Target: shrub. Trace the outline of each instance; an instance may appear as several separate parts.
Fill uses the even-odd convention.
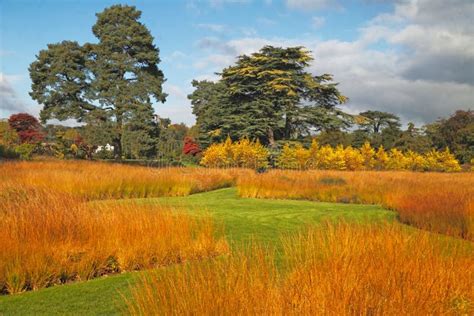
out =
[[[184,139],[184,143],[182,152],[183,152],[184,155],[190,155],[195,156],[202,152],[201,151],[201,150],[198,143],[191,137],[190,136],[186,136]]]
[[[15,130],[18,134],[21,143],[37,143],[44,139],[44,134],[41,130],[41,126],[38,120],[33,116],[29,114],[25,113],[19,113],[10,116],[8,122],[11,128]]]
[[[360,153],[363,159],[363,164],[366,170],[371,170],[374,168],[375,164],[375,151],[371,146],[369,142],[365,142],[361,148],[360,149]],[[357,169],[352,169],[355,170]]]
[[[301,144],[297,144],[293,146],[289,144],[285,144],[282,150],[277,159],[277,167],[285,169],[298,169],[302,170],[307,168],[309,164],[308,162],[310,157],[310,151],[306,150]]]
[[[384,170],[386,167],[387,163],[389,159],[388,155],[385,150],[383,146],[381,145],[378,149],[375,156],[376,157],[375,164],[375,168],[378,170]]]
[[[219,143],[213,144],[203,152],[203,156],[200,163],[207,167],[238,167],[258,169],[267,168],[268,166],[268,162],[269,152],[258,140],[254,141],[250,141],[248,138],[244,138],[236,142],[234,142],[228,137],[224,143]]]
[[[27,160],[31,158],[32,154],[34,151],[36,147],[36,145],[28,143],[23,143],[15,147],[14,151],[19,155],[21,159]]]
[[[11,159],[16,159],[20,157],[20,155],[16,152],[8,147],[5,146],[0,144],[0,158]]]
[[[305,170],[310,169],[337,170],[402,170],[456,172],[461,170],[459,163],[448,149],[440,152],[435,150],[423,155],[414,152],[410,150],[404,153],[397,148],[393,148],[387,153],[381,145],[376,152],[367,141],[361,148],[345,147],[341,145],[334,147],[327,145],[319,147],[317,141],[313,140],[309,149],[305,148],[299,143],[285,144],[282,149],[276,156],[276,167],[283,169]],[[233,144],[229,137],[225,143],[211,145],[205,152],[201,164],[210,167],[224,167],[228,166],[258,168],[264,166],[268,166],[268,151],[257,142],[253,143],[247,139],[243,139]]]
[[[350,146],[349,146],[344,149],[344,157],[345,165],[347,170],[362,170],[364,165],[364,158],[360,151]]]

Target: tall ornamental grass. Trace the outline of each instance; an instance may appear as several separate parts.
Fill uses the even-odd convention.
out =
[[[421,173],[393,171],[378,172],[374,171],[360,171],[356,172],[338,171],[291,171],[273,170],[267,173],[248,175],[239,178],[238,189],[240,196],[258,198],[303,199],[331,202],[378,204],[396,211],[401,222],[434,232],[441,233],[474,241],[474,174],[470,173],[449,174],[439,173]]]
[[[285,273],[275,267],[274,258],[268,251],[253,248],[250,255],[243,252],[170,271],[159,271],[148,273],[132,290],[133,298],[128,300],[128,311],[134,315],[351,315],[471,315],[474,311],[474,257],[472,251],[459,244],[442,244],[427,232],[408,233],[399,225],[359,226],[341,224],[320,228],[310,228],[306,232],[284,239],[284,256],[287,260]]]

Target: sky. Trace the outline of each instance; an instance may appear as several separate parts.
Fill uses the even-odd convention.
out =
[[[165,75],[164,91],[169,95],[166,102],[153,105],[158,115],[171,118],[173,122],[192,125],[195,121],[187,95],[192,92],[191,80],[216,80],[218,72],[235,61],[236,56],[257,51],[266,44],[283,47],[304,46],[310,50],[314,58],[309,71],[316,75],[327,73],[333,74],[341,92],[349,98],[349,102],[341,107],[351,114],[370,109],[390,112],[399,115],[404,123],[411,122],[421,125],[449,115],[458,109],[474,109],[474,0],[347,0],[160,0],[153,1],[51,0],[0,0],[0,119],[15,113],[27,112],[37,116],[42,108],[28,94],[31,84],[28,67],[40,50],[46,49],[47,44],[72,39],[81,43],[98,41],[90,31],[96,20],[95,14],[114,4],[135,5],[142,13],[141,22],[147,26],[155,40],[155,45],[160,49],[161,67]]]

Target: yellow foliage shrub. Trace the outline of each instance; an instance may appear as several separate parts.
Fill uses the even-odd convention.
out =
[[[208,167],[234,167],[253,168],[255,169],[268,167],[268,160],[269,152],[258,140],[254,141],[250,141],[248,138],[244,138],[236,142],[234,142],[228,137],[224,143],[220,143],[213,144],[203,152],[203,157],[201,160],[201,165]]]
[[[345,153],[344,148],[342,145],[338,145],[334,151],[330,159],[331,164],[331,168],[329,169],[340,170],[346,170]]]
[[[300,143],[292,147],[288,144],[285,144],[280,155],[278,156],[277,161],[277,166],[284,169],[305,169],[309,168],[310,162],[310,158],[311,152],[303,147]]]
[[[406,161],[406,169],[414,171],[422,171],[427,169],[426,158],[422,155],[409,150],[405,155]]]
[[[382,145],[376,150],[367,142],[359,149],[350,146],[346,147],[339,145],[334,148],[329,145],[320,146],[315,138],[308,149],[299,144],[285,144],[276,160],[276,167],[283,169],[305,170],[310,169],[335,170],[401,170],[424,171],[457,172],[461,170],[459,163],[448,149],[441,151],[433,150],[426,154],[416,153],[410,150],[405,153],[394,147],[387,153]],[[268,152],[258,141],[252,142],[246,138],[234,143],[228,138],[224,143],[211,145],[204,153],[201,164],[208,167],[224,167],[229,166],[251,168],[257,168],[268,167]]]
[[[368,163],[373,164],[370,160],[371,159],[367,160],[366,158],[362,153],[362,152],[357,149],[350,146],[345,148],[344,153],[344,157],[345,163],[347,170],[362,170],[364,165],[365,167]]]
[[[405,157],[401,151],[395,148],[392,148],[389,153],[387,162],[386,167],[389,170],[402,170],[406,169],[407,162]]]
[[[389,158],[383,146],[380,146],[375,156],[376,157],[375,166],[377,170],[381,170],[385,169]]]
[[[375,164],[375,151],[371,146],[369,142],[365,142],[363,146],[360,149],[360,153],[363,159],[363,164],[366,170],[372,170]]]
[[[441,151],[431,150],[426,156],[426,169],[433,171],[438,171],[451,172],[460,171],[461,169],[459,163],[451,153],[447,147],[445,151]]]

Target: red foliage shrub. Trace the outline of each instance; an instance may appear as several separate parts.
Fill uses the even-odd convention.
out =
[[[19,113],[10,116],[8,122],[11,128],[17,131],[21,143],[34,143],[39,142],[44,139],[44,134],[41,129],[41,126],[38,120],[33,116],[27,113]]]
[[[186,136],[184,139],[183,154],[188,155],[196,156],[197,154],[201,153],[201,149],[200,149],[199,145],[192,137]]]

